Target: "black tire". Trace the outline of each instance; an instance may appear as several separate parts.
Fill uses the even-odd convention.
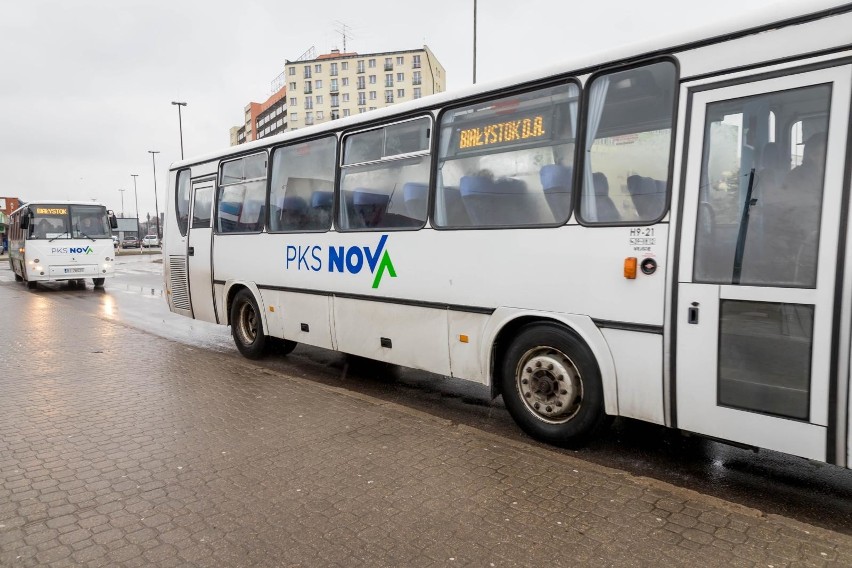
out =
[[[105,278],[93,278],[93,283],[96,288],[98,287],[102,287],[103,286],[105,282]]]
[[[271,343],[270,338],[265,335],[262,322],[262,315],[251,291],[245,288],[237,292],[231,305],[230,316],[232,335],[238,349],[243,356],[249,359],[259,359],[264,357],[268,352]]]
[[[28,289],[36,289],[37,287],[37,282],[27,280],[26,283]]]
[[[502,358],[500,384],[505,405],[514,419],[525,432],[534,438],[552,444],[564,446],[577,446],[583,443],[606,424],[602,385],[599,368],[593,355],[585,343],[561,327],[550,324],[532,324],[522,328]]]
[[[14,277],[16,282],[20,282],[23,281],[23,280],[22,276],[21,276],[16,273],[15,272]]]
[[[274,350],[276,354],[280,355],[285,356],[292,352],[296,347],[299,343],[289,340],[280,338],[276,338],[270,337],[269,339],[271,342]]]

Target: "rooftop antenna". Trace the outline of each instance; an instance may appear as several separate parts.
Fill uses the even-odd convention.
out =
[[[343,44],[343,48],[342,52],[347,54],[347,39],[352,39],[353,37],[350,32],[351,32],[351,27],[344,23],[339,21],[334,21],[337,25],[336,31],[341,35]]]

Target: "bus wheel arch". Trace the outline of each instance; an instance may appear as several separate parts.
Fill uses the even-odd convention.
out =
[[[557,445],[575,445],[581,443],[601,430],[608,422],[604,401],[604,387],[600,368],[596,355],[584,339],[571,328],[557,321],[534,318],[518,318],[522,320],[503,330],[495,343],[495,379],[508,411],[521,428],[534,438]]]

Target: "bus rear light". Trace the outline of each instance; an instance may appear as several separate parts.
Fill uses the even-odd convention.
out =
[[[637,272],[637,257],[627,257],[624,261],[624,277],[627,279],[635,279]]]

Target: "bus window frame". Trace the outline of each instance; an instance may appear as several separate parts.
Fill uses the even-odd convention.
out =
[[[225,159],[219,160],[217,165],[216,182],[216,189],[214,197],[213,212],[213,234],[226,236],[229,235],[240,235],[261,234],[266,231],[266,221],[267,213],[261,215],[261,226],[260,230],[252,231],[243,231],[223,232],[219,231],[219,199],[220,189],[225,186],[221,185],[222,171],[224,164],[244,159],[261,154],[265,154],[266,158],[265,197],[263,203],[264,208],[268,208],[269,194],[269,184],[271,163],[270,158],[269,147],[264,147],[259,149],[255,149],[233,156],[229,156]],[[261,179],[262,178],[253,178],[249,179],[244,179],[239,183],[244,183]]]
[[[441,107],[435,122],[438,132],[433,137],[434,147],[430,189],[428,218],[432,229],[443,231],[496,230],[554,228],[566,225],[576,217],[575,212],[577,164],[580,158],[579,149],[580,124],[584,98],[584,86],[575,73],[558,75],[531,83],[522,84],[511,90],[494,90],[486,93],[456,101],[454,105]],[[445,113],[464,107],[488,101],[521,95],[538,90],[561,85],[573,84],[578,88],[578,113],[574,139],[574,161],[572,177],[572,196],[569,214],[565,220],[560,222],[512,225],[452,226],[441,226],[434,224],[437,188],[437,174],[441,160],[438,154],[440,147],[439,143],[442,131],[442,120]],[[465,156],[492,155],[500,152],[486,151],[471,151]],[[533,141],[516,147],[522,149],[547,146]],[[508,147],[504,147],[506,152],[510,151]]]
[[[268,147],[268,167],[267,176],[265,229],[268,234],[279,234],[326,233],[336,229],[335,221],[336,197],[340,170],[339,163],[341,152],[341,130],[330,129],[324,132],[306,137],[288,141],[281,144]],[[332,206],[331,221],[326,229],[295,230],[270,230],[271,224],[270,220],[271,210],[271,191],[272,171],[275,151],[285,148],[320,140],[332,137],[335,141],[335,159],[332,165],[333,170],[332,189]]]
[[[178,228],[182,237],[187,237],[190,228],[191,222],[190,210],[192,203],[192,182],[191,167],[177,169],[175,177],[175,217],[178,224]],[[183,231],[180,231],[180,221],[178,204],[180,181],[180,177],[183,172],[187,172],[189,176],[189,180],[188,180],[190,191],[189,199],[187,202],[187,219],[186,226]]]
[[[351,130],[338,130],[338,151],[336,167],[337,172],[335,185],[332,222],[335,231],[343,233],[388,232],[409,232],[418,231],[430,226],[430,214],[434,191],[434,176],[436,159],[437,143],[436,126],[437,120],[433,109],[422,109],[414,113],[383,120]],[[344,176],[344,170],[366,166],[377,169],[383,164],[388,164],[398,161],[404,161],[413,158],[425,158],[429,160],[427,188],[427,201],[426,216],[421,225],[406,227],[384,227],[342,228],[340,223],[342,192],[342,184]],[[345,142],[348,137],[363,133],[386,128],[398,124],[419,120],[427,117],[429,121],[429,143],[427,149],[414,152],[393,155],[376,160],[372,160],[343,165]]]
[[[674,64],[674,90],[672,104],[672,119],[667,174],[666,194],[664,200],[665,205],[660,215],[655,219],[638,222],[629,221],[609,222],[585,221],[580,214],[580,198],[583,191],[583,177],[586,163],[584,159],[586,147],[585,138],[587,123],[590,88],[585,88],[581,94],[581,101],[578,122],[577,146],[579,163],[574,172],[574,182],[577,189],[572,197],[572,211],[576,213],[574,217],[579,225],[589,228],[601,227],[644,226],[657,225],[670,213],[673,187],[674,158],[677,139],[677,131],[679,116],[679,104],[681,85],[681,71],[678,59],[673,55],[663,55],[632,62],[628,65],[609,65],[593,72],[585,81],[585,87],[590,86],[599,76],[631,70],[657,63],[665,62]]]

